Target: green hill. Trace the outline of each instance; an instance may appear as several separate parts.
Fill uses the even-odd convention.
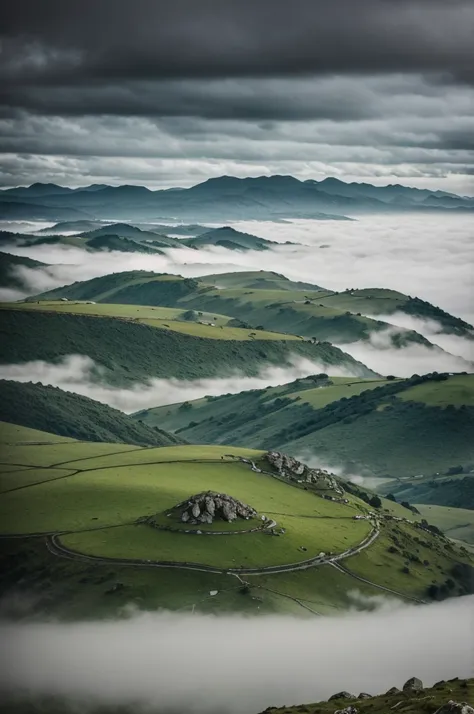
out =
[[[0,348],[0,363],[8,364],[39,360],[55,363],[62,357],[72,354],[87,355],[104,368],[103,379],[122,385],[136,381],[146,381],[153,377],[188,379],[229,375],[236,372],[243,375],[252,376],[259,374],[266,365],[289,365],[299,358],[305,358],[322,365],[330,370],[331,366],[344,367],[361,376],[374,375],[371,371],[340,350],[327,343],[314,344],[282,335],[263,335],[264,339],[253,339],[249,331],[236,328],[223,329],[176,320],[172,330],[168,321],[158,320],[155,326],[129,318],[60,313],[59,309],[44,311],[31,303],[2,306],[0,333],[2,337]],[[224,335],[219,340],[214,336],[218,333]],[[197,333],[191,334],[190,329],[195,329]],[[96,307],[85,305],[85,309]]]
[[[87,441],[126,443],[142,445],[165,446],[182,443],[182,439],[164,431],[157,426],[152,427],[135,420],[118,410],[83,396],[40,384],[0,380],[0,421]]]
[[[438,598],[468,592],[467,574],[472,560],[468,552],[415,523],[390,518],[391,501],[382,501],[376,520],[367,513],[371,507],[350,492],[334,491],[334,500],[326,499],[317,482],[303,485],[275,473],[262,451],[222,446],[174,446],[155,449],[116,444],[81,442],[35,432],[6,424],[0,426],[2,457],[0,476],[0,518],[2,534],[19,535],[36,534],[37,540],[3,540],[0,593],[21,592],[25,588],[38,599],[38,607],[62,616],[86,617],[117,612],[126,604],[139,604],[142,609],[164,608],[218,612],[329,614],[347,608],[354,586],[365,594],[376,594],[387,588],[400,599],[429,600],[428,588],[435,583]],[[195,529],[178,516],[190,497],[201,493],[227,494],[254,508],[256,516],[228,521],[219,519]],[[446,578],[452,577],[453,585],[445,588]],[[335,558],[337,568],[326,561]]]
[[[307,454],[343,468],[349,473],[397,479],[425,473],[429,484],[432,473],[443,472],[459,464],[468,465],[474,461],[474,375],[439,376],[435,374],[403,380],[366,380],[318,376],[302,379],[283,386],[218,397],[209,397],[181,405],[166,406],[140,412],[138,417],[149,424],[157,422],[193,442],[246,444],[256,448],[279,448],[295,455]],[[456,503],[444,500],[426,500],[426,486],[421,493],[422,481],[416,481],[415,491],[411,481],[408,485],[393,483],[386,487],[404,500],[462,506],[463,492]],[[473,478],[464,484],[470,491],[474,483]],[[431,498],[442,493],[440,484]]]
[[[44,267],[45,263],[25,257],[13,255],[8,253],[0,252],[0,287],[6,287],[16,289],[23,289],[25,285],[23,280],[16,272],[17,268],[25,267],[31,269]]]
[[[174,238],[161,234],[156,231],[150,231],[136,226],[123,223],[117,223],[109,225],[103,226],[84,232],[79,235],[90,245],[94,244],[92,239],[96,239],[111,236],[116,236],[134,241],[135,243],[142,244],[147,242],[160,247],[181,247],[181,242]]]
[[[229,226],[225,226],[219,228],[213,229],[192,238],[187,239],[183,242],[189,247],[199,248],[213,245],[218,246],[233,250],[266,250],[273,246],[278,245],[278,243],[271,241],[249,234],[241,232]]]
[[[71,300],[92,300],[99,302],[177,307],[229,315],[253,326],[339,344],[368,339],[372,333],[385,330],[390,326],[385,322],[364,316],[351,295],[325,292],[317,286],[291,282],[279,274],[264,272],[247,272],[234,278],[228,274],[204,276],[198,279],[184,278],[180,276],[156,274],[144,271],[132,271],[100,277],[49,291],[30,299],[55,300],[65,297]],[[430,347],[430,342],[415,331],[399,328],[394,331],[391,325],[391,341],[396,348],[413,342]],[[405,296],[405,303],[390,291],[371,291],[384,294],[386,298],[379,300],[385,311],[398,311],[406,304],[413,306],[413,300]],[[461,320],[445,314],[446,331],[470,337],[472,328]],[[366,302],[372,304],[367,296]]]

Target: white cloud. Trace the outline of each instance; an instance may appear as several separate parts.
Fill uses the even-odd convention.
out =
[[[257,377],[249,377],[236,373],[216,378],[189,380],[151,378],[147,383],[136,383],[130,388],[119,388],[107,384],[102,370],[89,357],[82,355],[68,355],[56,364],[38,360],[18,364],[0,365],[0,378],[22,382],[40,382],[46,385],[50,385],[91,398],[128,413],[162,405],[195,399],[208,395],[215,396],[247,390],[280,385],[308,375],[329,371],[333,376],[357,376],[348,369],[337,367],[330,367],[300,358],[294,358],[291,365],[285,367],[263,366]],[[103,378],[98,381],[98,374]]]
[[[474,663],[471,626],[474,598],[470,596],[427,606],[405,606],[377,598],[363,599],[363,605],[378,608],[373,613],[350,612],[341,617],[305,619],[272,616],[257,618],[169,614],[139,614],[120,621],[92,621],[80,623],[28,622],[1,624],[3,646],[0,688],[36,698],[49,695],[70,698],[82,712],[88,703],[120,705],[133,702],[135,711],[147,705],[155,711],[170,711],[191,714],[249,714],[270,706],[322,700],[341,690],[381,693],[395,685],[399,687],[410,677],[417,676],[428,686],[440,679],[471,676]]]

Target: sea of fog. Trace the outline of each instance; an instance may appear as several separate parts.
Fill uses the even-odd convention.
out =
[[[308,281],[334,290],[369,287],[386,287],[422,298],[472,323],[474,319],[474,245],[471,217],[442,215],[436,216],[401,215],[363,217],[354,221],[324,221],[302,220],[279,222],[262,222],[254,221],[234,223],[234,228],[275,241],[277,245],[268,252],[237,252],[218,247],[205,250],[171,249],[164,255],[155,256],[117,252],[89,253],[78,248],[46,245],[27,248],[8,242],[2,250],[20,255],[25,255],[46,263],[47,267],[34,270],[22,267],[17,270],[27,287],[23,292],[9,289],[0,291],[0,299],[12,300],[70,283],[124,270],[152,270],[194,277],[206,274],[259,269],[262,265],[291,279]],[[59,366],[35,362],[19,365],[0,366],[0,378],[41,381],[92,397],[128,412],[206,395],[214,395],[279,384],[325,369],[323,365],[296,359],[289,366],[272,369],[262,366],[262,374],[250,379],[240,374],[223,371],[216,379],[203,379],[190,382],[152,379],[129,390],[116,390],[92,376],[96,371],[88,358],[69,354]],[[381,317],[391,326],[368,341],[338,346],[378,373],[404,377],[434,371],[471,371],[474,358],[473,342],[462,337],[441,334],[441,325],[433,320],[423,320],[398,313]],[[415,344],[403,349],[393,349],[390,336],[401,328],[414,329],[440,348],[434,350]],[[36,231],[51,224],[9,222],[9,230]],[[338,374],[350,375],[350,371],[342,370]],[[285,245],[290,240],[297,245]]]

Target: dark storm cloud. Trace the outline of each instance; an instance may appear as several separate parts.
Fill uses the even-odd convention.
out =
[[[1,10],[0,21],[3,28],[4,79],[14,82],[80,80],[103,77],[133,78],[263,76],[286,74],[407,71],[446,72],[462,80],[473,79],[473,60],[474,4],[469,0],[358,0],[260,0],[198,0],[101,0],[87,0],[68,2],[61,0],[20,0]],[[17,59],[22,47],[22,59]]]

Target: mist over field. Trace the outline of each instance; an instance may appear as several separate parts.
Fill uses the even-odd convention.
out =
[[[83,623],[31,622],[3,622],[0,627],[3,646],[0,673],[0,689],[3,693],[20,692],[26,697],[59,696],[71,701],[78,711],[87,711],[88,705],[133,703],[133,711],[176,712],[183,714],[254,714],[269,706],[315,701],[326,698],[338,691],[381,693],[393,686],[400,687],[410,677],[417,676],[428,686],[441,679],[472,676],[473,665],[474,596],[426,606],[411,606],[380,597],[367,598],[353,593],[353,610],[339,617],[306,619],[267,616],[259,618],[160,613],[137,613],[118,621],[91,621]],[[373,612],[357,612],[363,606]]]

